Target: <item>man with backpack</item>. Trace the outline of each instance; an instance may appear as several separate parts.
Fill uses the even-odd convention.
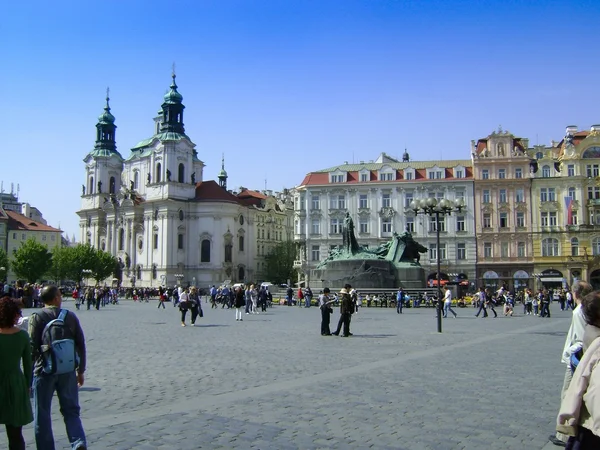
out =
[[[55,446],[52,430],[51,409],[53,394],[57,394],[72,450],[87,450],[86,440],[80,416],[80,409],[77,389],[84,384],[84,374],[86,366],[86,351],[84,335],[79,322],[74,313],[61,308],[62,298],[60,290],[55,286],[45,286],[40,293],[44,308],[30,317],[29,327],[34,365],[33,391],[35,436],[37,449],[54,450]]]

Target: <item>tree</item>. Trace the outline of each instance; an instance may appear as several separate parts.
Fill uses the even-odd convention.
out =
[[[52,251],[52,265],[48,273],[49,278],[58,282],[62,280],[69,278],[69,270],[72,264],[72,254],[71,247],[55,247]]]
[[[26,242],[22,243],[20,248],[16,252],[13,258],[13,269],[17,278],[26,280],[28,282],[33,283],[41,279],[51,269],[52,263],[52,254],[47,247],[39,243],[34,239],[30,238]]]
[[[108,253],[101,250],[97,250],[96,253],[96,260],[92,268],[92,277],[99,283],[115,273],[116,268],[118,264],[117,258]]]
[[[97,262],[97,250],[89,244],[80,244],[69,248],[69,253],[67,269],[67,277],[75,281],[80,282],[84,277],[84,270],[88,271],[91,270],[93,275]]]
[[[287,283],[287,281],[296,278],[297,272],[293,265],[297,253],[296,244],[292,241],[285,241],[276,245],[266,257],[265,260],[265,279],[277,284],[283,283]]]
[[[8,257],[6,253],[3,249],[0,249],[0,280],[6,280],[6,276],[8,271],[10,267],[10,263]]]

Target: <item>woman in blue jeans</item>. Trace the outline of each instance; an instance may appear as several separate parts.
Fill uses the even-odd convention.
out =
[[[446,287],[446,290],[444,300],[444,308],[443,313],[444,311],[443,317],[447,319],[448,313],[449,310],[454,316],[456,319],[457,315],[456,312],[452,309],[451,305],[452,299],[452,295],[451,291],[449,287]]]

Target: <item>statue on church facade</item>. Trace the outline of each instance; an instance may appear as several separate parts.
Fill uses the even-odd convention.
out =
[[[167,169],[166,172],[166,177],[168,182],[172,181],[171,180],[171,173],[169,169]]]
[[[147,175],[147,184],[150,184],[151,182],[151,175],[149,172]]]
[[[85,194],[85,185],[82,184],[82,196],[86,195]]]
[[[98,181],[97,186],[98,193],[102,193],[102,181]]]
[[[194,171],[191,175],[191,182],[192,184],[196,184],[195,172]]]
[[[134,191],[132,190],[134,190],[134,185],[135,185],[133,180],[131,180],[130,183],[130,190]]]

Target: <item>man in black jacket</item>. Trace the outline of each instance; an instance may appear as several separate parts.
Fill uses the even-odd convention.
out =
[[[341,314],[336,331],[331,334],[338,336],[343,327],[343,332],[342,336],[345,337],[351,336],[350,327],[351,316],[354,311],[354,302],[350,294],[351,286],[350,284],[346,284],[344,288],[340,292],[340,312]]]

